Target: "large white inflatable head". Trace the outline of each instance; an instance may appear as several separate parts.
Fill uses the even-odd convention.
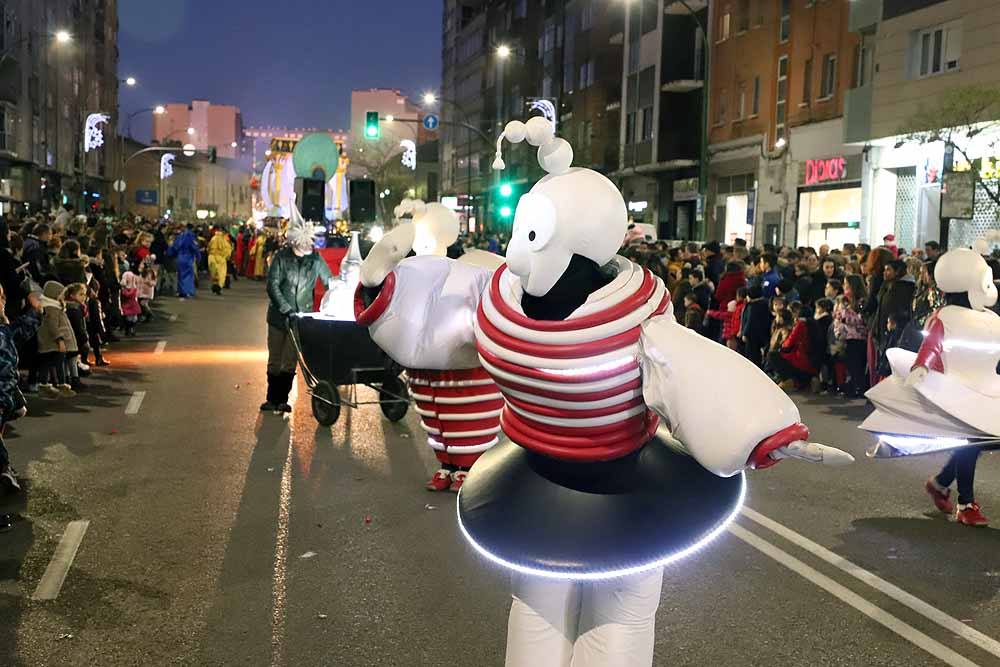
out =
[[[935,266],[934,275],[938,288],[947,293],[967,293],[972,308],[981,311],[992,306],[997,302],[998,294],[996,286],[993,281],[992,271],[980,253],[967,248],[949,250],[938,259]]]
[[[533,117],[526,124],[516,120],[509,123],[498,140],[494,169],[505,169],[501,151],[504,137],[514,144],[525,140],[538,148],[538,162],[548,174],[519,200],[506,256],[508,267],[520,279],[526,292],[534,296],[543,296],[552,288],[568,267],[574,254],[583,256],[602,266],[610,262],[617,252],[627,231],[628,215],[624,199],[614,184],[604,176],[590,169],[572,168],[573,150],[568,141],[555,137],[554,125],[543,117]]]
[[[439,203],[430,203],[425,205],[419,213],[415,213],[413,219],[414,232],[413,251],[417,256],[426,255],[446,256],[448,247],[455,243],[459,235],[460,225],[457,215],[450,209]]]

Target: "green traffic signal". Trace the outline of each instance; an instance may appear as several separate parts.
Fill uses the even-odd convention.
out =
[[[365,136],[369,139],[376,139],[380,137],[379,113],[376,111],[366,111]]]
[[[511,207],[505,205],[500,208],[500,214],[502,218],[510,218],[513,212]]]
[[[513,194],[513,189],[511,185],[507,183],[505,183],[500,186],[500,194],[504,197],[509,197]]]

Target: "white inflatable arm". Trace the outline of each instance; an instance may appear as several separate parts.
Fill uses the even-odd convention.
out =
[[[378,297],[358,318],[361,323],[368,326],[372,339],[393,359],[406,368],[439,370],[472,368],[480,366],[475,344],[474,323],[480,299],[492,276],[491,270],[458,262],[444,257],[428,255],[411,257],[402,260],[388,273]]]
[[[666,419],[673,435],[702,466],[719,476],[731,476],[745,469],[752,452],[763,440],[800,421],[798,409],[788,396],[764,373],[741,355],[678,324],[674,318],[661,315],[644,323],[640,340],[640,358],[643,376],[643,394],[647,405]],[[786,452],[788,457],[801,451],[802,447]],[[776,451],[772,458],[782,457]]]
[[[397,264],[408,255],[413,247],[415,232],[413,224],[401,224],[391,231],[385,234],[371,249],[361,268],[361,283],[366,287],[376,287],[381,284]]]

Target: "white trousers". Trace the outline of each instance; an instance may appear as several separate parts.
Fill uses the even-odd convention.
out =
[[[593,582],[559,581],[515,574],[513,578],[513,601],[509,619],[505,667],[647,667],[652,664],[655,616],[661,595],[663,572],[661,568],[629,577]]]

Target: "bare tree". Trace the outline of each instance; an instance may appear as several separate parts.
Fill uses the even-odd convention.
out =
[[[373,180],[379,193],[389,190],[389,194],[384,197],[378,197],[377,202],[380,220],[387,222],[392,221],[392,211],[404,197],[407,190],[414,186],[414,172],[402,165],[402,148],[394,138],[383,137],[376,141],[366,140],[362,145],[351,148],[350,155],[352,167],[365,173]]]
[[[923,107],[906,122],[899,132],[903,142],[923,144],[942,142],[947,146],[952,146],[956,155],[960,157],[971,166],[975,160],[969,155],[973,140],[979,136],[987,138],[985,142],[981,139],[979,143],[986,149],[985,156],[996,155],[1000,150],[1000,88],[985,86],[966,86],[952,89],[934,99],[933,105]],[[972,169],[976,183],[999,208],[1000,206],[1000,179],[983,179],[978,169]]]

